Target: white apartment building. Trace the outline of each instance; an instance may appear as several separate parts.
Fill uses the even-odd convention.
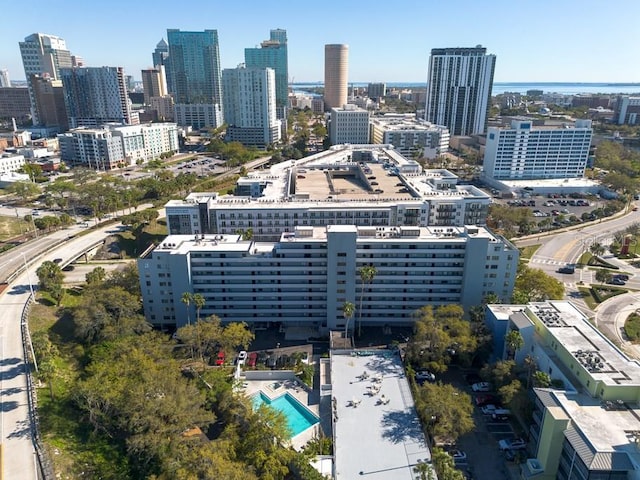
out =
[[[116,124],[108,124],[98,129],[78,128],[58,136],[62,160],[72,165],[80,165],[99,170],[109,170],[125,166],[145,163],[151,160],[159,158],[162,153],[177,152],[179,148],[177,130],[177,125],[173,123],[153,123],[143,125],[127,126]]]
[[[369,138],[369,119],[370,115],[368,111],[360,108],[352,104],[347,104],[340,107],[331,108],[329,130],[329,138],[332,145],[345,144],[365,144],[370,143]]]
[[[614,121],[618,124],[622,125],[623,124],[635,125],[640,123],[640,97],[624,96],[618,96],[617,98],[614,117]]]
[[[223,119],[222,110],[219,104],[184,104],[180,103],[174,105],[174,118],[176,123],[180,126],[185,127],[190,126],[195,129],[210,128],[219,128],[223,123]]]
[[[481,225],[485,223],[491,197],[473,185],[457,185],[457,176],[446,170],[438,169],[423,171],[419,163],[404,157],[389,145],[339,145],[329,150],[300,160],[291,160],[274,165],[267,172],[254,172],[238,181],[234,196],[211,193],[192,194],[184,200],[172,200],[165,205],[169,234],[198,234],[209,233],[232,234],[238,231],[249,232],[257,239],[275,241],[286,231],[292,232],[296,226],[352,225],[380,227],[387,226],[450,226]]]
[[[8,154],[4,154],[0,155],[0,174],[7,174],[12,172],[16,172],[20,169],[26,164],[24,155],[20,155]]]
[[[513,120],[510,128],[491,127],[488,131],[484,160],[484,175],[490,179],[501,180],[549,179],[584,177],[592,135],[591,120],[577,120],[574,125],[567,125],[563,128],[549,127],[533,127],[531,120]]]
[[[249,68],[242,66],[234,69],[225,69],[222,73],[224,117],[227,124],[226,141],[238,141],[245,145],[264,148],[269,145],[280,142],[281,121],[277,119],[276,110],[276,93],[275,70],[271,68]]]
[[[447,127],[432,124],[422,119],[418,119],[412,114],[387,114],[371,117],[371,144],[391,144],[403,155],[410,157],[418,154],[422,158],[434,159],[448,151],[450,135]]]
[[[503,301],[511,297],[517,269],[518,250],[506,240],[481,227],[358,227],[351,225],[332,225],[322,227],[301,226],[282,234],[278,242],[243,240],[241,235],[169,235],[156,247],[144,253],[138,261],[145,314],[149,322],[163,328],[179,327],[187,323],[187,306],[180,300],[184,292],[202,295],[207,303],[199,312],[201,317],[216,315],[224,322],[234,321],[280,323],[286,326],[311,327],[323,332],[345,327],[342,307],[346,301],[357,303],[362,289],[359,269],[372,264],[377,270],[374,280],[366,285],[362,301],[362,325],[413,324],[411,313],[425,305],[461,304],[466,307],[480,304],[487,294],[495,292]],[[193,310],[189,318],[195,318]]]

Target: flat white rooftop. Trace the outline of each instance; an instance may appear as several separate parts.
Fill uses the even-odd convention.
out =
[[[627,386],[640,385],[640,363],[628,357],[622,352],[599,331],[591,325],[581,312],[570,302],[564,301],[549,301],[529,304],[528,309],[536,315],[560,344],[567,350],[587,369],[594,380],[602,382],[606,385],[615,386],[623,385]]]
[[[493,181],[501,183],[513,190],[522,189],[529,187],[534,189],[545,188],[600,188],[601,186],[600,182],[585,178],[560,178],[558,179],[528,179],[522,180],[494,179]]]
[[[359,356],[351,351],[334,351],[331,355],[331,375],[334,430],[335,480],[353,480],[359,478],[381,480],[414,480],[416,475],[413,469],[419,462],[430,461],[431,456],[416,411],[409,385],[399,355],[390,351],[370,350]],[[378,386],[379,392],[371,394],[373,388]]]

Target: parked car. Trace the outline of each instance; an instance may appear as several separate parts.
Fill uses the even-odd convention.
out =
[[[612,277],[615,278],[617,278],[626,282],[627,281],[630,279],[629,275],[623,274],[616,274]]]
[[[492,404],[489,404],[481,407],[481,412],[485,415],[493,415],[497,409],[497,407],[496,406]]]
[[[247,366],[251,367],[255,367],[257,362],[258,356],[259,355],[255,352],[251,352],[248,356],[247,362]]]
[[[224,351],[219,351],[216,358],[215,363],[216,366],[220,366],[224,365],[225,361],[225,355]]]
[[[626,284],[626,282],[620,278],[614,277],[607,281],[607,284],[622,286]]]
[[[420,382],[423,381],[435,382],[436,378],[434,374],[426,370],[422,370],[424,371],[418,371],[415,373],[415,377],[416,381]]]
[[[499,441],[499,446],[500,450],[504,451],[509,450],[519,450],[526,449],[526,444],[525,440],[521,438],[518,438],[513,440],[503,439]]]
[[[491,391],[491,387],[490,383],[486,382],[480,382],[472,385],[472,390],[475,392],[486,392]]]
[[[510,410],[501,408],[497,408],[491,415],[493,420],[496,421],[504,421],[508,420],[511,415],[511,414]]]

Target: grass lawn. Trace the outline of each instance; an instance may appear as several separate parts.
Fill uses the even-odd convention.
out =
[[[523,260],[530,260],[531,258],[535,253],[541,246],[541,244],[537,244],[535,245],[527,246],[520,249],[520,259]]]
[[[31,224],[23,220],[25,219],[9,216],[0,216],[0,241],[4,241],[21,235],[33,228]]]
[[[147,247],[153,243],[159,243],[167,236],[167,230],[166,221],[163,219],[151,223],[147,225],[140,231],[135,231],[128,230],[117,234],[119,247],[126,257],[130,258],[134,258],[140,255]]]
[[[640,315],[637,313],[633,313],[626,319],[624,327],[624,331],[629,340],[634,343],[640,343]]]
[[[582,297],[582,298],[587,305],[589,309],[594,310],[598,303],[592,294],[592,292],[591,288],[585,287],[578,287],[578,291],[579,291]]]

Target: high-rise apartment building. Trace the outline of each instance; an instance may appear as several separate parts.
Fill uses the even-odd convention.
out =
[[[222,73],[225,122],[228,126],[226,136],[228,141],[238,141],[246,145],[262,147],[279,142],[281,121],[276,118],[276,94],[275,71],[270,68],[250,68],[243,66],[233,69],[225,69]]]
[[[276,105],[278,118],[285,118],[285,110],[288,104],[288,66],[287,39],[286,30],[280,29],[270,30],[270,39],[266,40],[261,43],[261,48],[245,48],[245,63],[247,68],[270,68],[274,70],[275,76]]]
[[[130,125],[138,123],[137,114],[132,113],[126,87],[123,67],[89,67],[87,68],[62,68],[60,74],[63,84],[65,104],[70,128],[84,127],[97,127],[105,123],[113,122]]]
[[[141,71],[145,105],[150,105],[151,103],[150,99],[153,97],[162,97],[168,95],[165,78],[165,71],[163,65],[159,65],[154,68],[145,69]]]
[[[149,322],[158,327],[169,328],[181,327],[187,322],[181,297],[185,291],[203,295],[205,303],[201,310],[201,316],[218,315],[223,322],[276,322],[286,326],[314,328],[323,333],[345,326],[341,309],[345,301],[354,302],[363,285],[357,272],[364,266],[373,265],[378,272],[362,301],[361,320],[365,326],[413,325],[412,312],[426,305],[462,304],[466,308],[480,303],[490,292],[507,302],[512,293],[519,256],[517,249],[506,240],[481,227],[448,228],[444,233],[437,229],[414,227],[360,227],[343,224],[319,227],[299,226],[279,236],[279,241],[271,243],[243,239],[242,235],[170,235],[152,250],[145,252],[138,261],[145,314]]]
[[[176,105],[186,104],[215,105],[222,109],[222,87],[218,35],[217,30],[207,30],[200,32],[189,32],[176,29],[168,29],[169,61],[172,92]],[[203,126],[218,127],[218,124]],[[180,116],[176,115],[176,120]]]
[[[352,104],[346,104],[341,107],[335,107],[331,109],[329,128],[329,138],[332,145],[345,144],[369,144],[369,111],[358,107]]]
[[[325,111],[329,111],[333,108],[338,107],[342,107],[347,104],[348,88],[348,45],[340,44],[326,44],[325,49],[324,96]]]
[[[39,33],[35,33],[25,38],[24,42],[19,42],[19,45],[26,78],[28,82],[32,75],[48,76],[56,80],[60,80],[60,69],[72,67],[71,53],[67,48],[64,39],[51,35]],[[32,120],[34,125],[39,125],[43,124],[40,118],[32,88],[29,84],[29,89],[31,97]]]
[[[555,127],[533,127],[531,120],[513,120],[510,128],[489,127],[487,136],[483,168],[485,176],[496,180],[513,180],[575,178],[583,177],[588,158],[592,135],[591,120],[576,120],[575,125],[566,125],[561,128]]]
[[[425,119],[431,123],[447,126],[451,134],[464,136],[485,133],[492,88],[496,56],[486,53],[486,48],[480,46],[473,48],[432,48],[429,65]]]
[[[31,103],[28,89],[20,87],[0,87],[0,119],[10,120],[14,117],[19,124],[26,124],[30,118],[31,112]]]
[[[367,96],[371,99],[377,101],[384,97],[386,94],[386,83],[369,83],[367,90]]]
[[[50,127],[57,127],[58,132],[66,131],[69,127],[69,123],[64,98],[64,91],[61,80],[57,80],[47,76],[32,75],[29,79],[29,83],[31,88],[37,111],[39,112],[39,120],[41,124]]]
[[[8,70],[4,69],[1,69],[3,70],[0,70],[0,88],[11,87],[11,83]]]

